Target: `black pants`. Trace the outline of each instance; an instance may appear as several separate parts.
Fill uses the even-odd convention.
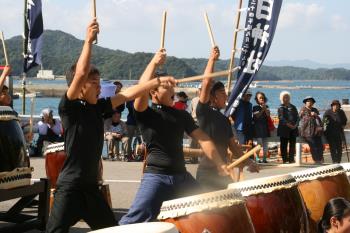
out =
[[[307,142],[310,148],[310,150],[312,157],[315,162],[322,162],[323,160],[323,145],[321,136],[315,136],[313,137],[308,137],[304,138],[306,142]]]
[[[81,189],[63,186],[58,186],[55,195],[54,202],[47,225],[46,230],[47,233],[65,233],[69,232],[69,228],[82,219],[89,225],[92,230],[95,230],[108,227],[116,226],[117,224],[112,211],[104,199],[101,192],[97,186]]]
[[[333,135],[331,136],[327,136],[327,140],[329,144],[330,148],[331,155],[333,163],[339,163],[341,162],[342,152],[342,141],[340,136]]]
[[[286,162],[293,163],[294,163],[295,160],[294,159],[296,148],[295,149],[296,142],[296,138],[295,136],[291,136],[288,138],[280,137],[280,149],[282,158],[284,163]],[[289,144],[289,154],[287,149],[288,147],[288,142]]]

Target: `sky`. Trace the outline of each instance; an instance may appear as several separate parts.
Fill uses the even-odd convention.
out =
[[[160,46],[160,41],[162,14],[164,10],[168,11],[165,45],[169,56],[173,56],[190,58],[195,57],[208,57],[211,46],[203,15],[207,11],[213,31],[215,40],[221,51],[221,59],[229,58],[231,51],[235,17],[238,0],[97,0],[97,17],[100,24],[99,45],[103,47],[131,52],[156,52]],[[301,60],[306,59],[326,64],[345,63],[350,63],[350,50],[349,46],[350,26],[350,0],[284,0],[281,11],[278,25],[270,51],[266,59],[271,61],[284,60]],[[84,39],[86,28],[91,18],[91,0],[43,0],[43,9],[44,25],[45,29],[60,30],[67,32],[80,39]],[[1,0],[0,11],[0,28],[7,39],[23,33],[23,0]],[[237,46],[241,45],[242,38],[238,37]],[[245,20],[245,15],[240,22],[243,28]],[[246,6],[248,1],[244,0]]]

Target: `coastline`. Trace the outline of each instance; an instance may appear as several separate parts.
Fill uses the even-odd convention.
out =
[[[28,93],[32,93],[39,92],[42,97],[60,97],[64,94],[67,89],[66,84],[59,84],[42,84],[26,85],[26,89]],[[255,88],[251,89],[257,89],[261,88],[268,89],[278,89],[295,90],[302,89],[323,90],[350,90],[350,87],[338,86],[312,86],[308,85],[304,86],[295,86],[281,85],[277,84],[275,85],[271,84],[269,85],[259,85]],[[196,96],[197,88],[193,87],[176,87],[175,90],[176,92],[183,91],[190,97]],[[19,85],[14,85],[14,93],[18,92],[22,92],[22,87]]]

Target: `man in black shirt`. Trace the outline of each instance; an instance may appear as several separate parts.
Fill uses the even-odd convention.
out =
[[[183,110],[178,110],[173,107],[174,88],[160,87],[151,91],[152,107],[148,107],[148,94],[135,99],[134,105],[135,109],[135,116],[147,146],[148,156],[146,162],[145,172],[138,191],[129,212],[120,220],[119,224],[121,225],[141,222],[154,221],[159,213],[163,201],[191,194],[198,191],[198,185],[194,178],[186,171],[183,150],[183,138],[184,132],[197,140],[210,159],[213,160],[218,172],[224,175],[230,174],[227,167],[219,156],[217,151],[214,145],[206,134],[198,128],[190,114]],[[164,50],[160,50],[154,57],[147,67],[140,79],[140,83],[150,80],[154,77],[156,68],[164,63],[166,55]]]
[[[54,202],[48,222],[46,231],[55,233],[68,232],[70,227],[82,218],[93,230],[112,226],[116,225],[114,215],[98,188],[98,168],[103,146],[103,114],[112,111],[115,107],[144,93],[148,93],[150,89],[163,85],[175,85],[175,80],[171,78],[165,78],[151,81],[131,87],[121,94],[105,99],[98,99],[100,92],[100,75],[98,70],[90,64],[92,46],[92,42],[96,39],[96,35],[99,31],[99,27],[95,18],[89,25],[86,38],[82,52],[76,65],[73,66],[67,76],[68,90],[61,100],[59,107],[59,113],[63,123],[65,148],[67,158],[58,179]]]
[[[197,106],[196,113],[200,128],[212,139],[223,161],[228,163],[228,148],[236,158],[243,155],[241,148],[236,142],[234,137],[229,119],[219,111],[226,107],[227,96],[225,89],[224,84],[220,82],[213,83],[212,78],[207,78],[202,80],[202,89],[200,93],[199,101]],[[207,158],[203,157],[200,163],[197,171],[196,178],[203,188],[208,191],[223,189],[227,188],[227,185],[233,181],[227,177],[219,176],[215,164]],[[219,57],[220,52],[217,46],[213,49],[205,70],[205,74],[213,73],[215,62]],[[250,171],[256,171],[257,167],[254,165],[250,166]],[[248,160],[245,164],[254,164],[252,161]]]

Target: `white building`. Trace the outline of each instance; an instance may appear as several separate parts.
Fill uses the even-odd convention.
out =
[[[55,79],[55,75],[54,75],[52,70],[41,70],[43,69],[39,70],[36,77],[40,79]]]

